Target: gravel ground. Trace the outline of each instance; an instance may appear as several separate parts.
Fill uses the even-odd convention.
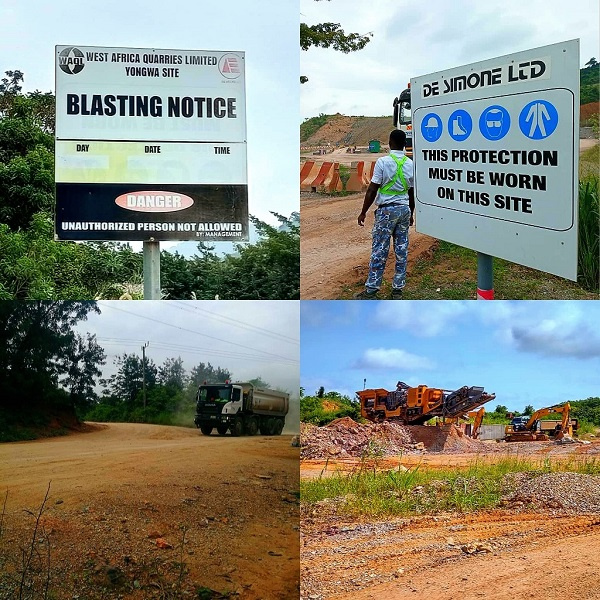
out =
[[[514,508],[523,507],[548,509],[557,509],[578,514],[600,513],[600,476],[565,472],[532,476],[526,473],[516,474],[509,478],[509,486],[518,488],[503,498],[503,505]]]

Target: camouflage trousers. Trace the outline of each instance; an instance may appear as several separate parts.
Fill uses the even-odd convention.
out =
[[[405,285],[408,245],[408,232],[410,220],[410,209],[408,205],[396,205],[392,206],[385,206],[377,208],[375,212],[375,220],[372,232],[372,251],[369,269],[369,274],[365,285],[367,292],[374,292],[380,289],[384,271],[389,252],[390,241],[393,237],[396,260],[395,271],[392,286],[393,290],[401,290]]]

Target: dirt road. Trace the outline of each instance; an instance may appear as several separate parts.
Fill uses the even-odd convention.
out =
[[[371,232],[373,224],[373,209],[368,212],[364,227],[358,227],[357,218],[361,208],[364,194],[359,194],[333,199],[322,195],[310,193],[302,193],[300,202],[301,206],[301,299],[337,299],[351,297],[352,293],[361,290],[368,273],[371,243]],[[409,231],[409,241],[408,274],[417,259],[430,251],[435,242],[434,238],[416,232],[413,225]],[[384,278],[389,282],[393,276],[394,260],[391,256],[386,266]]]
[[[42,548],[49,540],[51,563],[50,588],[58,599],[133,598],[176,598],[168,594],[176,589],[193,595],[200,586],[215,591],[214,598],[287,600],[298,596],[298,450],[290,445],[291,436],[269,437],[202,436],[194,429],[131,424],[100,425],[94,432],[32,442],[0,444],[0,511],[8,489],[6,506],[0,528],[0,573],[16,575],[21,548],[29,547],[35,519],[23,509],[37,512],[50,481],[50,495],[41,521],[46,533],[40,533]],[[9,583],[0,576],[0,598],[8,598]]]
[[[600,518],[596,516],[562,516],[504,511],[494,511],[469,515],[445,515],[379,522],[329,522],[327,528],[312,524],[308,518],[302,522],[301,559],[302,599],[325,600],[430,600],[477,599],[509,600],[535,598],[554,600],[576,600],[600,598],[597,582],[597,557],[600,550]],[[486,550],[469,554],[461,548],[469,544],[483,544]]]

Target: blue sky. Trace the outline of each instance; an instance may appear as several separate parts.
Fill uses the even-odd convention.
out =
[[[537,408],[600,395],[600,303],[591,301],[406,301],[402,302],[380,301],[303,301],[301,305],[301,382],[306,394],[314,394],[320,386],[354,397],[354,392],[361,389],[366,377],[366,387],[393,389],[397,381],[402,380],[412,386],[420,384],[454,390],[462,386],[482,386],[496,397],[487,408],[492,411],[498,403],[520,412],[528,403]]]

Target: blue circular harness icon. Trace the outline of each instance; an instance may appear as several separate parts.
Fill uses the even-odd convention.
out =
[[[436,142],[441,136],[443,129],[441,118],[436,113],[428,113],[423,119],[421,123],[421,132],[425,140],[429,142]]]
[[[525,106],[522,110],[519,116],[519,126],[523,134],[529,138],[535,140],[543,139],[550,136],[555,130],[558,124],[558,112],[554,105],[547,101],[543,100],[534,100]]]
[[[472,119],[469,113],[461,109],[453,112],[448,119],[448,134],[456,141],[464,141],[469,137],[472,131]]]
[[[510,116],[508,112],[504,107],[497,105],[493,105],[484,110],[479,120],[479,127],[482,134],[486,139],[494,141],[502,139],[510,129]]]

